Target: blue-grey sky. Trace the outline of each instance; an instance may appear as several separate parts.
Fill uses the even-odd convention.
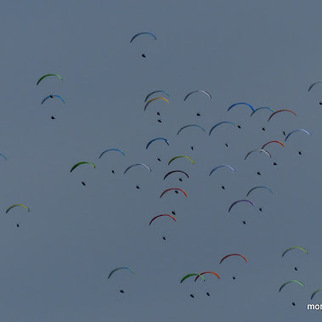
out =
[[[2,2],[0,13],[1,65],[1,84],[0,153],[7,155],[8,161],[1,159],[0,236],[0,284],[1,320],[10,322],[67,321],[152,322],[239,321],[316,321],[322,313],[306,311],[307,303],[322,303],[321,294],[310,300],[313,291],[321,287],[322,245],[320,236],[321,146],[322,89],[320,84],[307,93],[308,85],[322,78],[321,1],[316,1],[168,1],[41,1]],[[284,133],[298,128],[310,130],[312,137],[297,132],[282,146],[273,144],[267,147],[273,158],[254,153],[245,161],[245,154],[271,140],[284,140]],[[287,108],[298,114],[280,113],[267,122],[269,111],[263,110],[250,117],[250,109],[242,105],[227,112],[227,108],[235,102],[246,102],[256,107],[267,106],[275,110]],[[146,94],[162,88],[170,94],[169,104],[156,100],[144,111]],[[266,185],[274,191],[257,190],[248,197],[256,205],[238,204],[228,214],[228,208],[235,200],[244,199],[248,190],[257,185]],[[185,274],[216,271],[221,277],[208,276],[205,282],[188,279],[180,285],[180,280]],[[241,127],[224,126],[216,128],[210,137],[207,133],[213,125],[226,119]],[[158,40],[142,36],[130,44],[131,36],[142,31],[154,32]],[[160,197],[161,192],[170,187],[180,187],[188,193],[188,197],[172,192]],[[109,271],[119,266],[129,266],[135,270],[135,276],[126,271],[118,271],[108,280]],[[282,258],[281,253],[290,246],[301,246],[309,250],[309,255],[294,250]],[[154,216],[175,211],[177,222],[163,217],[148,225]],[[123,175],[124,170],[133,163],[147,163],[153,171],[138,167]],[[165,173],[178,169],[188,172],[190,179],[174,174],[163,181]],[[301,280],[306,286],[288,285],[279,293],[280,284],[292,279]],[[241,253],[247,257],[248,264],[236,256],[219,263],[221,257],[231,253]],[[206,134],[196,128],[189,128],[176,135],[181,126],[195,123],[205,127]],[[78,161],[92,161],[97,167],[81,166],[71,173],[70,168]],[[37,80],[46,73],[59,73],[65,80],[49,77],[36,86]],[[214,99],[198,93],[183,101],[186,94],[197,89],[207,90]],[[209,177],[209,171],[219,164],[229,164],[237,170],[220,169]],[[25,203],[32,211],[16,208],[5,214],[6,208],[15,203]],[[42,99],[49,94],[61,95],[67,101],[49,100],[41,106]],[[127,154],[110,153],[98,160],[100,153],[109,148],[119,148]],[[186,159],[179,159],[168,165],[168,160],[177,155],[187,155],[195,160],[194,166]],[[147,142],[156,137],[166,137],[171,144],[157,141],[146,150]]]

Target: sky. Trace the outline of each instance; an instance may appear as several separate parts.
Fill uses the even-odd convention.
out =
[[[312,292],[321,288],[322,246],[320,235],[321,147],[322,85],[318,84],[308,93],[309,84],[322,79],[321,1],[283,1],[161,1],[54,1],[3,1],[0,13],[0,35],[1,39],[0,152],[8,158],[0,160],[0,283],[1,320],[12,322],[62,321],[133,322],[190,322],[220,319],[226,321],[316,321],[322,312],[307,310],[307,303],[322,304],[322,294],[310,300]],[[244,101],[256,108],[289,109],[297,113],[280,112],[267,121],[271,113],[264,109],[251,116],[251,109],[243,104],[226,111],[230,105]],[[251,187],[268,186],[273,193],[261,188],[248,195],[254,206],[241,202],[227,212],[233,201],[244,199]],[[208,274],[205,281],[190,278],[180,283],[184,274],[215,271],[221,278]],[[284,142],[286,147],[273,143],[266,147],[272,158],[262,153],[253,153],[244,161],[246,154],[273,140]],[[154,90],[165,90],[159,95],[169,99],[153,101],[144,111],[145,97]],[[159,198],[163,190],[174,187],[184,189],[188,196],[172,191]],[[129,43],[133,35],[143,31],[153,32],[157,39],[144,35]],[[307,129],[311,136],[301,132],[294,133],[285,143],[285,134],[295,129]],[[70,173],[71,166],[80,161],[94,162],[96,168],[83,164]],[[304,287],[292,283],[279,292],[283,282],[295,279],[302,282]],[[151,219],[160,214],[172,214],[173,210],[176,222],[167,217],[159,218],[149,225]],[[47,77],[37,86],[37,80],[47,73],[57,73],[64,78]],[[184,97],[193,90],[206,90],[213,98],[198,92],[184,101]],[[296,249],[281,257],[285,249],[294,246],[304,247],[308,254]],[[209,176],[211,170],[221,164],[230,164],[237,172],[222,167]],[[220,263],[221,257],[238,252],[247,258],[247,264],[241,257],[232,256]],[[237,125],[223,124],[209,135],[209,130],[220,121],[229,121]],[[165,137],[170,142],[156,141],[146,150],[146,143],[157,137]],[[29,206],[30,212],[18,206],[6,214],[6,208],[19,203]],[[54,99],[42,100],[51,93],[62,96],[67,103]],[[144,163],[153,170],[135,166],[124,174],[126,168],[135,163]],[[188,155],[195,163],[181,157],[168,165],[169,159],[179,155]],[[162,179],[171,170],[184,170],[190,177],[176,173]],[[125,266],[136,271],[119,270],[108,279],[111,270]],[[99,158],[103,150],[119,148],[125,153],[109,152]],[[177,134],[180,127],[194,123],[204,128],[190,127]]]

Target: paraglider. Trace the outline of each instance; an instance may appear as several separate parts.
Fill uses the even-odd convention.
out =
[[[308,131],[304,129],[298,129],[294,130],[287,134],[285,138],[285,143],[289,137],[294,133],[299,132],[303,132],[310,136],[311,136],[311,133]]]
[[[258,108],[257,108],[252,112],[250,116],[252,116],[257,112],[264,109],[271,111],[273,114],[274,112],[271,108],[267,107],[260,107]]]
[[[177,133],[178,136],[180,132],[184,129],[191,127],[195,127],[199,128],[204,132],[206,132],[204,128],[199,125],[195,124],[191,124],[184,126],[182,128],[181,127]]]
[[[186,172],[179,170],[173,170],[175,171],[171,171],[166,174],[163,179],[164,180],[170,175],[174,173],[183,173],[188,179],[189,177],[189,176]]]
[[[217,127],[223,124],[230,124],[234,126],[236,126],[236,124],[230,121],[222,121],[216,124],[211,128],[209,132],[209,136],[210,136],[213,130]]]
[[[169,102],[166,98],[162,97],[157,97],[152,99],[151,99],[145,104],[144,111],[145,111],[149,104],[154,101],[157,100],[162,100],[169,104]]]
[[[108,149],[104,151],[100,154],[99,159],[106,153],[112,151],[116,151],[120,153],[124,156],[125,156],[124,151],[123,153],[120,149],[114,148],[110,148],[112,149]]]
[[[236,171],[232,166],[224,164],[225,165],[220,165],[211,170],[211,173],[210,171],[209,176],[212,176],[210,175],[218,169],[221,168],[227,168],[231,170],[235,173]]]
[[[248,197],[249,194],[253,191],[257,189],[265,189],[273,194],[273,191],[266,186],[256,186],[252,188],[248,191],[246,196]]]
[[[283,258],[285,254],[292,250],[297,249],[301,250],[302,251],[307,254],[308,254],[308,251],[305,249],[301,247],[297,246],[293,247],[291,247],[287,249],[283,252],[282,256]]]
[[[12,209],[16,207],[21,207],[27,210],[27,212],[30,212],[30,210],[26,205],[22,204],[13,204],[13,205],[9,207],[6,211],[6,214]]]
[[[184,101],[186,101],[189,96],[195,93],[198,93],[199,92],[204,94],[210,98],[211,100],[212,98],[212,97],[210,93],[204,90],[196,90],[194,91],[193,91],[189,93],[185,96]]]
[[[179,188],[170,188],[165,190],[161,193],[160,197],[161,199],[163,195],[170,191],[175,190],[173,191],[178,191],[182,192],[185,196],[186,197],[188,197],[188,195],[183,189]]]
[[[130,271],[134,276],[134,270],[128,267],[119,267],[114,269],[109,273],[108,278],[108,279],[116,272],[120,270],[126,270]]]
[[[176,223],[176,218],[171,215],[165,214],[162,214],[158,215],[153,218],[152,219],[149,223],[150,226],[154,220],[160,217],[166,216],[172,218]]]
[[[245,105],[249,107],[252,111],[253,112],[255,111],[253,107],[249,104],[244,102],[238,102],[240,103],[236,103],[230,106],[227,111],[229,111],[234,107],[240,105]]]
[[[240,254],[230,254],[225,256],[220,260],[220,264],[226,259],[232,256],[238,256],[244,259],[245,262],[249,262],[248,261],[245,256],[244,256]]]
[[[308,91],[308,92],[316,85],[320,83],[322,83],[322,81],[318,81],[313,83],[309,86]]]
[[[148,149],[151,144],[156,141],[161,140],[163,140],[169,147],[169,141],[166,139],[162,137],[158,137],[158,138],[153,139],[148,142],[146,146],[146,149]]]
[[[3,159],[7,160],[7,157],[3,154],[0,153],[0,155]]]
[[[71,172],[76,168],[81,165],[88,164],[92,166],[93,168],[97,168],[96,167],[92,162],[84,161],[82,161],[77,163],[71,168],[70,172]]]
[[[179,158],[185,158],[189,160],[189,162],[190,160],[192,164],[195,164],[194,160],[191,158],[187,156],[183,155],[184,156],[179,156],[173,157],[173,158],[169,160],[168,165],[169,165],[175,160]]]
[[[40,78],[39,79],[37,82],[37,84],[38,86],[40,82],[45,78],[50,76],[54,76],[59,78],[59,79],[63,80],[63,79],[60,75],[56,74],[47,74],[45,75],[44,75]]]
[[[151,173],[152,169],[150,167],[143,163],[136,163],[138,164],[134,164],[128,167],[124,172],[124,174],[129,170],[134,167],[138,166],[142,166],[149,170]]]
[[[243,159],[246,160],[249,155],[255,152],[259,152],[262,153],[262,152],[266,154],[267,156],[271,158],[271,154],[266,150],[262,148],[258,148],[258,149],[253,150],[246,154],[245,158]]]
[[[296,116],[296,113],[294,111],[287,109],[283,109],[276,111],[271,114],[267,121],[271,121],[269,120],[275,115],[281,112],[287,112],[291,113]]]
[[[131,38],[130,43],[134,42],[133,41],[133,40],[142,35],[149,35],[155,40],[157,40],[156,36],[154,34],[150,32],[140,32],[136,34]]]
[[[220,278],[220,276],[216,273],[212,271],[207,271],[203,272],[196,276],[194,281],[195,281],[200,277],[198,276],[203,276],[205,274],[212,274],[218,278],[219,280]]]
[[[171,96],[166,92],[163,90],[157,90],[155,91],[154,91],[148,94],[145,99],[144,102],[146,102],[149,98],[151,96],[157,93],[163,93],[167,95],[169,97]]]
[[[286,146],[281,142],[276,140],[272,140],[274,141],[270,141],[264,144],[261,148],[262,149],[263,149],[269,144],[273,143],[277,143],[284,147]]]
[[[44,98],[41,103],[42,104],[47,100],[50,98],[53,99],[55,97],[59,98],[64,104],[65,102],[65,101],[61,96],[52,94],[53,95],[50,95]]]
[[[194,276],[200,276],[203,280],[204,281],[205,281],[205,277],[199,274],[193,273],[191,273],[186,275],[181,279],[180,283],[181,283],[187,279],[188,278]]]
[[[311,301],[317,293],[321,291],[322,291],[321,287],[320,289],[318,289],[312,293],[311,297]]]
[[[304,285],[301,281],[297,280],[290,280],[281,285],[280,289],[279,287],[279,291],[280,293],[282,289],[287,285],[291,283],[295,283],[303,287],[304,287]]]
[[[243,200],[238,200],[232,203],[230,207],[229,208],[228,212],[230,212],[233,207],[237,204],[243,202],[245,202],[251,204],[253,207],[254,205],[251,201],[246,199],[241,199]]]

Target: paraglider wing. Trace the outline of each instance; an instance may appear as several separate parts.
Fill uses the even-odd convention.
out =
[[[233,107],[240,105],[245,105],[249,107],[251,107],[249,108],[253,111],[251,112],[254,112],[254,108],[249,104],[244,102],[238,102],[240,103],[236,103],[230,106],[227,111],[231,110]]]
[[[132,43],[134,39],[141,35],[148,35],[152,36],[156,41],[157,39],[156,37],[153,33],[149,32],[141,32],[136,34],[131,38],[130,43]]]
[[[37,85],[45,78],[50,76],[54,76],[59,78],[59,79],[63,80],[63,79],[60,75],[56,74],[45,74],[47,75],[43,75],[37,82]]]
[[[191,273],[186,275],[181,279],[180,283],[181,283],[188,278],[192,276],[200,276],[205,282],[205,277],[199,274],[193,273]]]
[[[191,161],[192,164],[196,164],[195,163],[193,159],[189,157],[184,155],[185,156],[178,156],[174,157],[171,159],[170,160],[168,163],[169,166],[174,160],[175,160],[179,158],[186,158]]]
[[[204,272],[203,272],[196,276],[194,281],[195,281],[200,277],[198,276],[203,276],[205,274],[209,274],[207,273],[215,275],[219,280],[220,278],[220,277],[217,273],[210,271],[206,271]]]
[[[245,256],[244,256],[240,254],[230,254],[225,256],[221,259],[220,264],[227,258],[233,256],[239,256],[245,260],[245,262],[249,262],[248,261]]]
[[[271,155],[267,150],[260,148],[253,150],[248,153],[247,154],[244,159],[245,161],[249,155],[257,151],[265,153],[265,154],[271,158]]]
[[[108,279],[117,271],[123,269],[129,270],[134,276],[134,270],[130,269],[132,268],[126,267],[119,267],[114,269],[110,272],[110,273],[108,277]]]
[[[42,100],[41,104],[43,104],[47,99],[56,97],[60,99],[64,104],[65,102],[65,101],[61,96],[57,95],[50,95],[46,97]]]
[[[7,159],[7,157],[3,154],[0,153],[0,156],[4,158],[6,161]]]
[[[71,169],[70,172],[71,172],[80,165],[87,164],[91,165],[93,168],[97,168],[96,167],[92,162],[82,161],[83,162],[79,162],[74,165]]]
[[[181,173],[185,174],[188,179],[189,177],[189,176],[186,172],[179,170],[173,170],[175,171],[171,171],[166,174],[163,179],[164,181],[170,174],[175,173]]]
[[[189,93],[185,96],[184,101],[186,101],[186,100],[191,94],[196,93],[198,92],[203,93],[209,97],[211,100],[212,98],[212,97],[210,93],[204,90],[196,90],[194,91],[193,91]]]
[[[160,217],[166,216],[172,218],[176,223],[176,218],[171,215],[165,214],[162,214],[158,215],[153,218],[152,219],[149,223],[150,226],[152,222],[156,219]]]
[[[284,147],[286,146],[281,142],[276,140],[272,140],[274,141],[270,141],[264,144],[261,149],[264,149],[266,145],[267,146],[269,144],[273,143],[277,143]]]
[[[186,197],[188,197],[188,195],[183,189],[179,188],[170,188],[165,190],[161,193],[160,197],[161,199],[163,195],[168,192],[173,190],[175,191],[177,190],[182,192],[185,196]]]
[[[322,291],[322,289],[317,289],[319,290],[314,291],[311,296],[311,301],[315,295],[316,294],[321,291]]]
[[[308,91],[308,92],[316,85],[320,83],[322,83],[322,81],[318,81],[313,83],[309,86]]]
[[[253,207],[254,205],[251,201],[246,199],[241,199],[243,200],[238,200],[232,203],[230,207],[229,208],[228,212],[230,212],[231,209],[237,204],[241,202],[246,202],[252,205]]]
[[[253,191],[257,189],[261,189],[259,188],[264,189],[265,189],[272,193],[273,195],[273,191],[267,187],[265,186],[257,186],[252,188],[248,191],[248,192],[246,196],[248,197],[249,194]]]
[[[147,143],[146,148],[147,149],[148,149],[150,145],[154,142],[158,140],[162,140],[168,145],[169,145],[169,141],[166,139],[162,137],[157,138],[153,139]]]
[[[6,214],[13,208],[18,206],[23,208],[27,210],[29,213],[30,211],[30,209],[26,206],[23,204],[13,204],[13,205],[9,207],[6,211]]]
[[[282,256],[283,258],[285,254],[291,250],[298,249],[299,249],[306,253],[307,255],[308,253],[309,252],[305,249],[301,247],[295,246],[296,247],[292,247],[287,249],[283,252]]]
[[[216,124],[211,128],[209,132],[209,136],[210,136],[213,130],[218,126],[224,124],[231,124],[235,126],[236,126],[236,124],[230,121],[223,121],[221,122],[220,122]]]
[[[287,285],[291,283],[295,283],[301,285],[303,288],[304,286],[304,284],[298,280],[290,280],[281,285],[280,289],[279,287],[279,291],[280,293],[282,289]]]
[[[166,92],[163,90],[157,90],[155,91],[154,91],[148,94],[145,99],[144,102],[146,102],[149,98],[151,96],[154,94],[159,93],[163,93],[167,95],[169,97],[171,96]]]
[[[309,135],[310,137],[311,135],[312,134],[308,131],[304,129],[298,129],[294,130],[287,134],[285,138],[285,143],[287,140],[293,133],[298,132],[303,132]]]
[[[283,112],[289,112],[296,116],[296,113],[294,111],[287,109],[283,109],[276,111],[272,113],[268,119],[269,122],[271,118],[278,113]]]
[[[133,167],[138,166],[143,166],[149,170],[151,173],[152,169],[150,167],[143,163],[136,163],[138,164],[134,164],[128,167],[124,172],[124,174]]]
[[[152,102],[159,99],[163,100],[167,103],[169,103],[169,102],[166,98],[162,97],[158,97],[151,99],[145,104],[144,111],[145,111],[148,105]]]
[[[225,165],[227,164],[223,165],[220,165],[211,170],[210,174],[208,175],[211,176],[211,174],[217,170],[217,169],[222,168],[224,167],[229,169],[233,171],[233,172],[237,172],[236,171],[234,168],[229,165]]]
[[[182,128],[181,127],[177,133],[177,135],[184,129],[191,127],[195,127],[199,128],[204,132],[206,132],[204,128],[196,124],[191,124],[184,126]]]
[[[261,110],[266,109],[272,112],[273,114],[274,112],[275,111],[268,107],[260,107],[256,109],[251,113],[250,117],[251,116],[253,116],[256,112]]]
[[[110,151],[115,151],[119,152],[124,156],[125,156],[124,151],[123,153],[120,149],[112,148],[113,149],[108,149],[104,151],[100,154],[99,159],[106,153]]]

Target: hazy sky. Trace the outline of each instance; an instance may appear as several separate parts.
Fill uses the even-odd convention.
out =
[[[321,196],[321,116],[322,84],[307,93],[308,85],[322,78],[321,1],[140,1],[38,1],[2,2],[0,13],[1,59],[1,85],[0,150],[9,160],[0,159],[1,186],[0,209],[0,284],[1,320],[9,322],[107,322],[188,322],[222,320],[247,322],[286,321],[318,321],[322,312],[306,310],[307,303],[322,303],[322,294],[310,300],[313,291],[322,287]],[[284,141],[286,133],[299,128],[308,129],[313,134],[296,133],[287,141],[285,148],[277,144],[266,146],[273,158],[255,152],[245,161],[245,154],[272,140]],[[281,113],[267,122],[270,112],[263,110],[250,117],[251,109],[241,105],[227,112],[227,108],[237,102],[247,102],[256,108],[266,106],[274,110],[291,109],[297,114]],[[169,103],[154,100],[144,112],[144,100],[147,94],[160,88],[170,94]],[[228,213],[229,206],[238,199],[245,199],[248,190],[257,185],[267,185],[274,193],[258,189],[248,197],[256,205],[238,204]],[[184,274],[215,270],[221,279],[208,275],[205,282],[191,278],[180,284]],[[154,216],[175,211],[177,223],[166,217],[147,225]],[[136,271],[134,276],[127,271],[118,271],[108,280],[111,269],[126,265]],[[143,35],[130,44],[131,36],[142,31],[154,32],[158,40]],[[305,287],[293,284],[278,292],[280,284],[295,278],[304,283]],[[80,161],[93,161],[97,169],[84,165],[70,173],[71,166]],[[240,253],[247,257],[248,264],[238,257],[232,257],[219,264],[220,258],[231,253]],[[189,197],[171,191],[160,198],[161,192],[170,187],[183,188]],[[282,251],[293,246],[305,247],[309,254],[296,250],[281,258]],[[36,86],[37,80],[46,73],[59,73],[65,80],[49,77]],[[223,168],[208,176],[212,168],[227,163],[236,169],[236,173]],[[242,128],[223,124],[208,135],[210,128],[219,121],[231,121]],[[205,128],[206,134],[197,128],[189,128],[176,135],[177,131],[186,124],[197,124]],[[17,203],[27,204],[30,214],[18,207],[5,214],[6,208]],[[198,89],[209,91],[213,100],[198,92],[183,101],[187,93]],[[111,152],[98,159],[101,152],[110,148],[120,148],[127,156]],[[163,181],[164,175],[171,170],[186,170],[190,178],[175,173]],[[123,175],[124,170],[133,163],[146,163],[153,171],[137,166]],[[156,137],[168,138],[170,145],[158,140],[146,150],[146,143]],[[196,163],[181,158],[168,165],[168,161],[176,155],[189,155]],[[40,103],[49,94],[61,95],[67,103],[54,99]]]

